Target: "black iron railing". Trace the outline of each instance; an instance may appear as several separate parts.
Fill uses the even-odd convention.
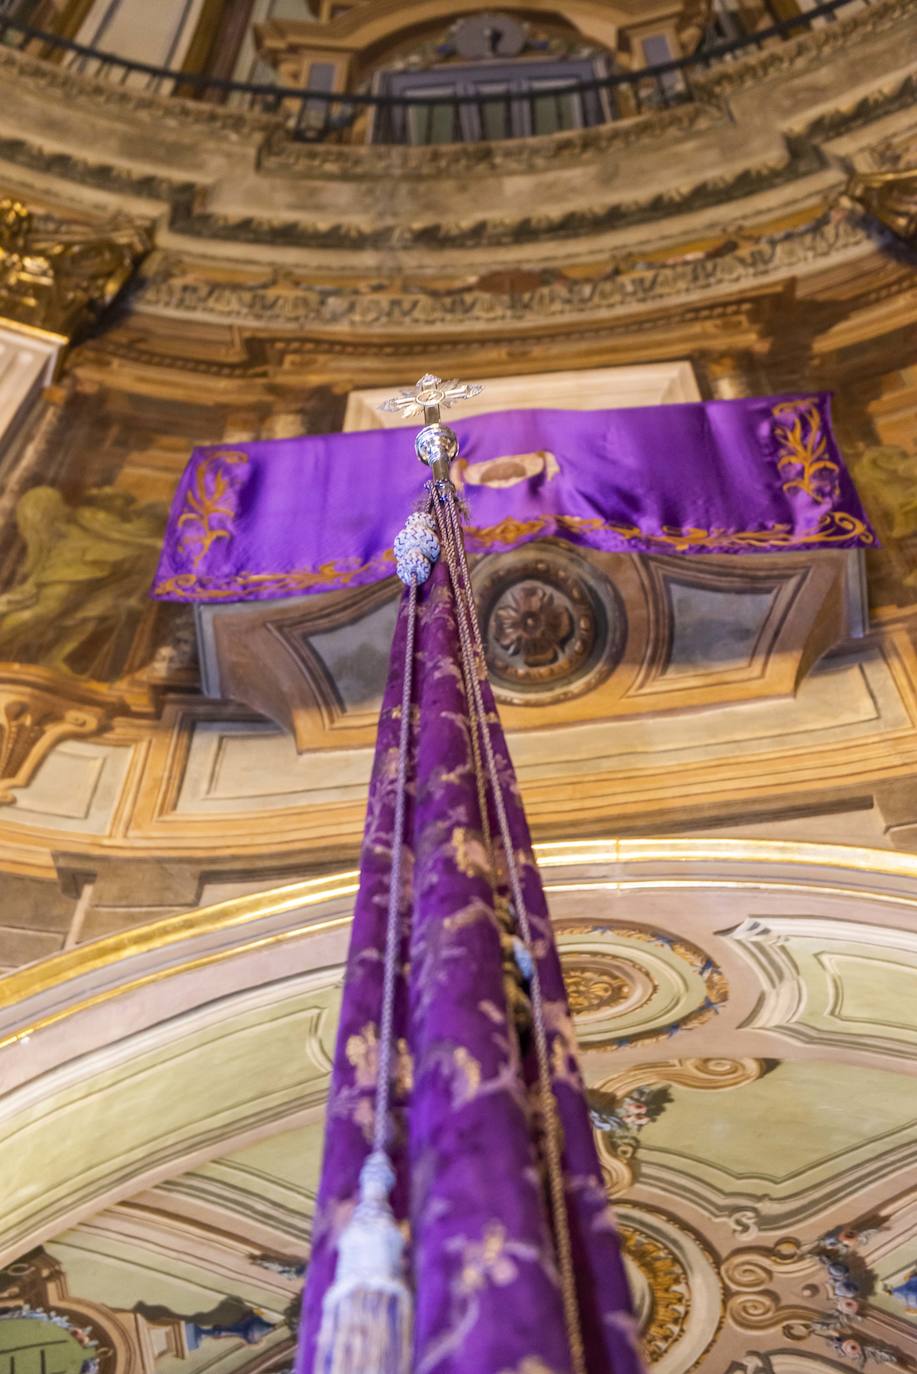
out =
[[[865,8],[876,0],[826,0],[805,11],[749,32],[741,26],[738,14],[729,16],[730,37],[724,37],[724,21],[715,21],[694,54],[635,70],[621,71],[539,89],[534,81],[525,89],[403,95],[377,90],[340,93],[230,80],[204,74],[182,73],[97,50],[0,15],[0,42],[93,78],[141,92],[222,104],[229,108],[279,116],[291,134],[300,140],[424,144],[507,139],[544,131],[612,122],[649,111],[671,107],[694,99],[694,82],[717,65],[793,38],[813,28],[834,22],[840,11]],[[445,83],[450,68],[442,68]]]

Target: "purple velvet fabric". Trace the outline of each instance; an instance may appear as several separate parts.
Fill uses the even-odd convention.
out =
[[[820,393],[603,411],[530,410],[480,416],[455,422],[462,455],[453,466],[453,478],[474,511],[467,544],[471,552],[501,551],[531,539],[553,536],[602,550],[653,553],[748,553],[872,544],[876,541],[831,432],[829,396]],[[413,427],[197,448],[177,489],[153,596],[174,600],[227,601],[270,599],[369,583],[393,574],[392,538],[421,491],[426,473],[413,456]]]
[[[533,1053],[522,1053],[508,1023],[499,934],[486,862],[448,570],[440,563],[420,593],[402,905],[402,942],[396,1018],[398,1049],[392,1154],[398,1177],[393,1205],[410,1234],[409,1254],[416,1309],[412,1374],[571,1374],[540,1153],[537,1077]],[[349,1217],[372,1132],[384,941],[395,797],[398,737],[406,620],[402,604],[380,723],[327,1121],[325,1152],[313,1231],[296,1372],[311,1374],[323,1296],[334,1276],[336,1239]],[[556,947],[507,748],[489,690],[484,683],[493,740],[534,931],[545,1000],[563,1141],[565,1177],[589,1374],[638,1374],[642,1365],[621,1258],[588,1117]]]

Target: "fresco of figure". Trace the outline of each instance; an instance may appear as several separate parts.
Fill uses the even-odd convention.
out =
[[[159,504],[138,505],[133,494],[110,487],[87,489],[77,505],[68,505],[59,491],[49,486],[35,486],[23,494],[17,506],[16,523],[26,549],[21,579],[0,598],[0,660],[34,663],[87,676],[97,675],[100,663],[108,662],[110,642],[135,623],[143,609],[155,566],[165,521],[165,508]]]

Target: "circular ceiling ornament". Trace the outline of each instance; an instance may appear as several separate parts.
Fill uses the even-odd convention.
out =
[[[537,695],[538,704],[584,693],[606,677],[621,660],[626,634],[625,611],[616,590],[583,559],[546,543],[534,547],[528,546],[483,561],[474,580],[488,664],[498,698],[524,705]]]
[[[646,1044],[666,1042],[675,1034],[708,1023],[729,999],[729,985],[719,965],[699,946],[661,930],[615,923],[604,925],[594,921],[560,920],[555,927],[571,1011],[575,1019],[581,1052],[613,1050],[638,1043]]]
[[[614,1015],[623,1015],[645,1004],[656,992],[656,984],[649,972],[632,960],[600,957],[595,955],[574,955],[563,960],[563,974],[571,1011],[579,1022],[610,1012]]]
[[[499,12],[487,12],[460,19],[454,28],[454,40],[457,53],[465,59],[477,61],[493,58],[513,58],[519,56],[525,49],[527,38],[526,26],[516,18]]]

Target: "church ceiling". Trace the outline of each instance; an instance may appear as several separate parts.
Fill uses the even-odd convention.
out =
[[[548,396],[553,373],[574,373],[577,392],[628,404],[816,388],[832,389],[838,437],[881,541],[863,563],[714,561],[568,559],[546,543],[475,568],[494,670],[545,877],[576,1020],[605,1180],[616,1209],[649,1357],[656,1374],[829,1374],[917,1365],[917,1095],[913,1077],[917,972],[917,363],[913,335],[913,88],[906,3],[877,0],[862,12],[700,75],[693,100],[595,128],[490,144],[395,147],[294,141],[279,116],[146,94],[1,45],[0,199],[26,205],[34,254],[121,244],[140,265],[112,308],[124,255],[84,287],[69,349],[0,470],[0,1114],[0,1374],[290,1374],[355,875],[375,715],[391,620],[391,587],[196,624],[188,606],[152,606],[146,594],[167,505],[191,445],[334,431],[430,366]],[[15,320],[22,290],[10,235],[1,240],[5,318]],[[499,483],[552,457],[525,453],[468,480]],[[331,21],[348,30],[387,4],[372,0]],[[579,648],[566,629],[589,622]]]
[[[907,1291],[917,1220],[912,1188],[917,1141],[917,1092],[911,1072],[915,1032],[909,1012],[917,983],[912,858],[826,846],[733,841],[599,842],[549,846],[540,855],[571,992],[603,1168],[613,1194],[653,1369],[721,1369],[757,1344],[801,1343],[813,1358],[827,1352],[833,1301],[828,1265],[847,1255],[857,1294],[856,1338],[877,1349],[909,1349]],[[322,1104],[326,1093],[353,874],[241,900],[149,929],[149,937],[68,957],[32,994],[5,1012],[21,1085],[4,1099],[3,1171],[20,1201],[4,1220],[5,1255],[5,1302],[33,1290],[80,1317],[96,1339],[117,1327],[129,1368],[193,1371],[215,1361],[229,1370],[281,1368],[288,1361],[321,1147]],[[84,1163],[78,1178],[67,1167],[76,1154]]]

